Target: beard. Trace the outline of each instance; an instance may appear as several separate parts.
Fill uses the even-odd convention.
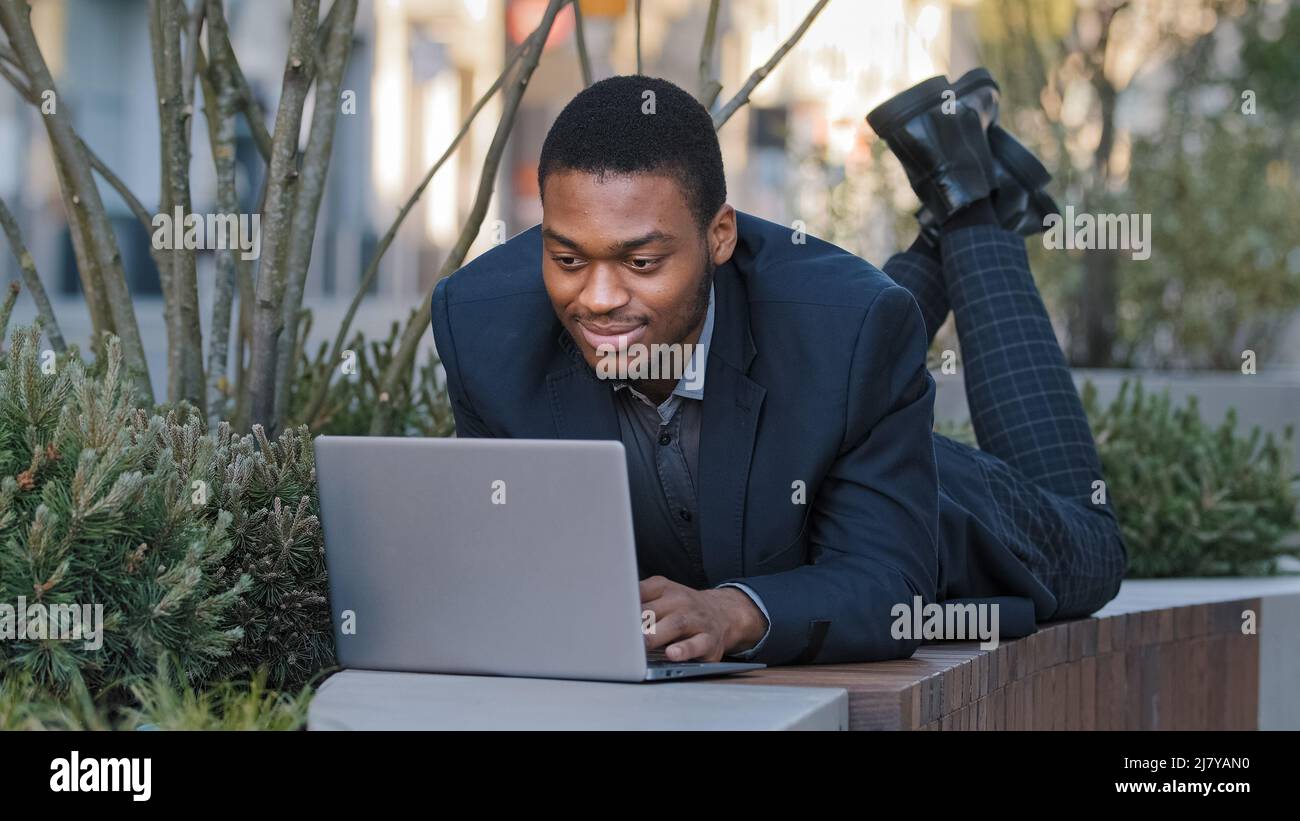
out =
[[[682,339],[694,329],[701,326],[707,314],[710,294],[717,266],[706,256],[705,270],[701,279],[700,285],[695,294],[689,315],[689,320],[685,326],[685,332],[681,334]]]

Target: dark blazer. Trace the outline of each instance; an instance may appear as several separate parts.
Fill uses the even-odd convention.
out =
[[[937,600],[939,495],[932,422],[935,385],[925,366],[927,341],[921,313],[911,294],[867,262],[814,236],[796,244],[789,228],[738,213],[739,241],[732,260],[716,269],[716,323],[707,365],[698,479],[702,558],[710,584],[741,580],[760,596],[771,616],[771,631],[756,660],[770,663],[859,661],[910,656],[920,639],[891,637],[894,605]],[[620,439],[611,388],[559,342],[563,331],[542,285],[540,227],[535,227],[483,254],[438,285],[433,296],[432,325],[460,435],[524,438]]]

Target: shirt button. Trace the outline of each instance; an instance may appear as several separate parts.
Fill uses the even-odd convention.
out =
[[[659,436],[658,442],[661,446],[665,446],[671,443],[671,436],[668,432],[664,432]]]
[[[689,510],[683,509],[678,512],[683,521],[688,522],[692,521],[692,515]]]

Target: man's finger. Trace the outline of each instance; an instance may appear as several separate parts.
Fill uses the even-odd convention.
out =
[[[666,649],[665,654],[670,661],[686,661],[697,659],[704,661],[719,661],[722,655],[717,638],[708,633],[696,633],[690,637],[672,644]]]
[[[643,603],[650,599],[658,598],[675,583],[663,576],[651,576],[639,582],[639,595]]]
[[[659,649],[672,642],[687,638],[700,631],[699,622],[690,611],[682,611],[655,618],[654,627],[654,633],[645,633],[646,647],[650,650]]]
[[[665,586],[654,590],[654,592],[647,593],[646,588],[642,587],[641,600],[642,608],[654,610],[657,617],[662,618],[674,612],[693,606],[695,602],[693,591],[670,581]]]

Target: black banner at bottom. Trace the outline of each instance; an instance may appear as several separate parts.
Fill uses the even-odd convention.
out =
[[[47,806],[134,812],[161,807],[196,808],[211,800],[224,806],[247,801],[250,808],[338,809],[341,803],[376,799],[436,802],[484,799],[499,811],[511,802],[534,811],[560,798],[597,808],[617,799],[693,805],[762,806],[756,799],[774,789],[785,800],[816,805],[855,796],[869,807],[884,799],[927,802],[932,808],[973,809],[990,801],[1043,801],[1042,807],[1072,808],[1101,801],[1131,802],[1135,796],[1195,797],[1208,806],[1230,808],[1255,798],[1285,800],[1294,786],[1294,733],[859,733],[855,734],[625,733],[52,733],[0,734],[0,768],[6,799],[29,798]]]

